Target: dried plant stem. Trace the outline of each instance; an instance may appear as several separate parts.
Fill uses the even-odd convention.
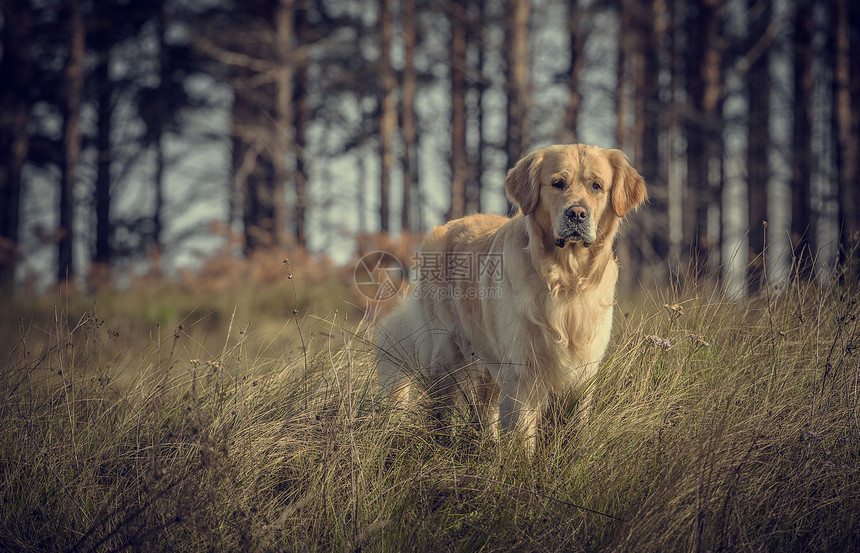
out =
[[[288,270],[288,278],[290,281],[292,286],[294,299],[294,305],[293,314],[295,323],[302,347],[304,370],[303,380],[305,388],[304,393],[305,403],[305,407],[307,407],[308,397],[308,382],[309,372],[307,356],[307,350],[298,317],[298,299],[294,276],[289,259],[285,257],[284,262]]]
[[[80,468],[80,460],[79,460],[74,417],[72,411],[72,403],[73,399],[70,396],[71,383],[67,379],[67,368],[63,362],[63,351],[68,348],[69,344],[64,348],[61,342],[61,335],[64,325],[61,323],[59,311],[55,308],[54,312],[57,334],[56,334],[58,358],[58,371],[62,379],[65,404],[69,421],[70,431],[70,438],[76,466]]]

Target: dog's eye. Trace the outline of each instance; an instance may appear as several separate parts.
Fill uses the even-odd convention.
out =
[[[600,190],[602,189],[602,185],[598,182],[596,182],[596,181],[592,183],[592,186],[593,190]]]
[[[556,179],[551,183],[553,187],[559,189],[563,189],[565,185],[564,181],[560,179]]]

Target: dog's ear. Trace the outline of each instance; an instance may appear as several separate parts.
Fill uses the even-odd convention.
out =
[[[505,190],[509,199],[518,206],[524,215],[531,215],[536,209],[539,201],[540,187],[538,169],[543,156],[539,150],[529,154],[518,161],[514,167],[508,172],[505,184]]]
[[[636,170],[629,163],[627,156],[621,150],[609,150],[609,160],[613,170],[613,181],[610,199],[613,210],[618,217],[622,217],[630,210],[636,208],[648,198],[644,180]]]

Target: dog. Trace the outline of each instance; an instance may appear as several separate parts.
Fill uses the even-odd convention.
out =
[[[446,389],[468,389],[483,417],[498,431],[498,426],[521,433],[530,452],[535,450],[539,421],[550,398],[571,392],[579,398],[579,412],[586,412],[590,401],[589,381],[598,369],[610,341],[618,266],[612,249],[621,218],[647,200],[646,184],[622,151],[580,144],[548,146],[527,154],[507,174],[504,190],[517,209],[513,217],[476,213],[435,228],[425,237],[417,257],[418,280],[413,292],[381,322],[377,338],[377,375],[380,387],[397,404],[407,406],[416,381]]]

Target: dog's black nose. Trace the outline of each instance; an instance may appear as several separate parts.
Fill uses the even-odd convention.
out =
[[[589,218],[589,211],[585,206],[579,205],[574,205],[567,208],[565,212],[567,217],[572,220],[577,221],[583,221]]]

